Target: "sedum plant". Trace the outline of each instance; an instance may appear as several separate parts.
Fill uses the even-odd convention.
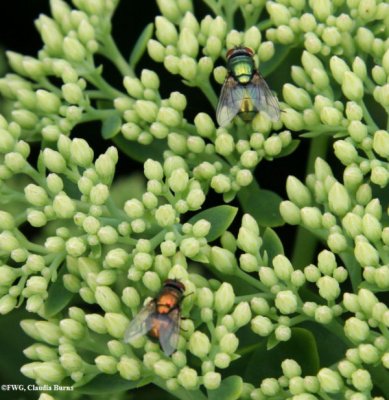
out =
[[[0,314],[10,313],[23,306],[31,316],[21,321],[21,328],[35,342],[23,351],[28,360],[20,371],[38,385],[74,386],[73,397],[112,393],[122,399],[133,390],[140,399],[152,392],[161,398],[228,400],[243,399],[319,399],[382,400],[389,394],[389,312],[388,308],[389,264],[388,186],[389,180],[389,3],[377,0],[231,0],[156,0],[160,13],[144,30],[127,59],[121,54],[112,35],[111,20],[119,1],[115,0],[50,0],[51,15],[40,15],[35,23],[44,45],[35,57],[6,52],[12,72],[0,79],[0,94],[11,104],[0,118],[0,259]],[[273,121],[261,111],[248,123],[237,118],[225,129],[215,124],[217,93],[226,76],[225,50],[241,45],[252,48],[258,68],[265,77],[279,78],[280,121]],[[177,279],[185,285],[178,349],[169,357],[146,334],[128,345],[123,339],[126,328],[145,303],[157,296],[166,279]],[[261,187],[255,172],[261,161],[269,161],[276,177],[280,162],[286,163],[301,142],[307,145],[305,178],[290,176],[282,183],[288,198]],[[118,160],[142,162],[145,182],[131,175],[124,182],[114,177]],[[204,100],[204,108],[189,112],[188,96],[160,77],[168,74],[182,87],[181,81]],[[281,225],[295,226],[294,248],[285,255]],[[101,130],[94,123],[89,142],[78,135],[84,123],[101,122]],[[94,142],[102,139],[111,143],[104,153],[95,155]],[[122,77],[120,84],[114,84],[106,64],[108,60]],[[40,400],[66,397],[66,393],[47,391]],[[154,70],[141,67],[146,59],[153,60]],[[206,10],[203,17],[197,16],[197,9]]]

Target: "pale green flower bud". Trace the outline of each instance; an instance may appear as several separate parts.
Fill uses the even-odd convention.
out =
[[[342,90],[344,94],[347,98],[351,100],[358,101],[362,99],[364,92],[363,85],[361,80],[357,75],[350,71],[346,71],[343,76],[342,86]]]
[[[235,145],[233,137],[230,134],[226,133],[221,133],[216,137],[215,144],[215,148],[216,152],[222,155],[226,156],[230,155],[234,151]]]
[[[45,49],[49,52],[48,53],[55,56],[61,54],[62,50],[63,36],[56,22],[44,15],[40,15],[40,16],[35,22],[36,26],[38,29],[45,45]]]
[[[291,291],[289,290],[285,290],[277,293],[275,300],[275,304],[282,314],[291,314],[295,312],[296,312],[298,304],[296,295]]]
[[[376,153],[381,156],[387,158],[389,157],[389,133],[383,130],[379,130],[374,133],[373,144],[373,148]]]
[[[126,200],[124,207],[124,210],[127,215],[131,218],[140,218],[143,216],[144,212],[144,207],[142,203],[138,200],[136,199]]]
[[[253,180],[253,176],[250,170],[246,169],[242,169],[238,171],[236,175],[236,185],[237,183],[240,187],[244,187],[247,186],[251,184]]]
[[[153,271],[147,271],[143,276],[142,281],[146,288],[153,292],[157,292],[160,290],[161,286],[161,281],[157,273]]]
[[[358,343],[362,342],[366,340],[369,334],[369,327],[367,323],[366,322],[354,317],[350,317],[345,323],[344,330],[347,337],[354,342]]]
[[[122,340],[124,334],[129,322],[128,318],[124,314],[120,313],[111,312],[107,312],[104,317],[106,327],[108,334],[114,337],[114,338]],[[111,299],[106,299],[105,306]],[[115,302],[119,300],[117,296]]]
[[[335,371],[330,370],[332,369],[327,368],[323,368],[318,372],[317,376],[319,380],[321,388],[321,389],[328,393],[337,393],[341,391],[343,387],[343,382],[341,376]]]
[[[14,250],[20,248],[20,244],[16,238],[11,232],[7,231],[3,231],[0,235],[0,250],[1,250],[7,253],[11,253]]]
[[[183,239],[180,245],[180,249],[181,251],[186,257],[191,258],[195,257],[199,252],[200,250],[200,245],[199,241],[194,238],[186,238],[184,239]]]
[[[13,150],[13,149],[15,145],[15,140],[11,134],[7,131],[4,129],[0,128],[0,152],[2,153],[6,153]]]
[[[121,377],[127,380],[138,380],[141,376],[142,372],[142,368],[141,364],[137,359],[128,357],[129,356],[123,355],[120,359],[119,363],[117,364],[117,368],[119,373]]]
[[[289,105],[295,109],[299,110],[303,110],[311,107],[312,105],[311,99],[308,93],[304,89],[298,88],[291,84],[285,84],[283,87],[283,95],[285,100]]]
[[[198,54],[199,48],[199,44],[194,32],[191,29],[187,28],[183,28],[181,31],[179,36],[177,45],[180,52],[182,54],[192,58],[196,58]]]
[[[358,262],[363,266],[371,265],[374,266],[378,265],[379,261],[379,255],[377,251],[371,244],[364,240],[357,240],[356,243],[354,250],[354,254]]]
[[[372,215],[368,213],[363,216],[362,221],[362,225],[363,233],[366,238],[372,242],[374,242],[378,241],[381,237],[382,232],[382,228],[381,224],[377,218]]]
[[[320,271],[316,266],[312,265],[308,265],[308,266],[304,268],[304,272],[306,279],[310,282],[317,282],[317,281],[321,276]]]
[[[323,123],[323,124],[331,126],[337,126],[341,124],[342,120],[342,113],[334,107],[330,107],[326,106],[321,109],[320,114],[320,118]]]
[[[73,217],[76,210],[76,208],[73,200],[67,196],[65,192],[61,192],[55,196],[53,202],[53,209],[56,214],[58,218],[64,218],[64,219]]]
[[[158,111],[158,107],[154,102],[146,100],[137,100],[134,105],[134,109],[140,118],[141,119],[145,121],[150,123],[155,121],[157,119]]]
[[[151,268],[153,260],[152,256],[150,254],[142,252],[136,253],[133,259],[134,266],[139,270],[145,271]]]
[[[88,328],[95,332],[99,334],[105,334],[107,333],[107,329],[105,323],[104,317],[98,314],[87,314],[85,317],[86,325],[87,323]]]
[[[262,283],[266,286],[270,288],[271,287],[278,283],[278,280],[273,269],[269,267],[260,267],[259,272],[259,277]]]
[[[60,100],[57,95],[42,89],[38,89],[36,92],[36,104],[38,108],[42,111],[47,114],[53,114],[57,113],[59,108],[61,104]]]
[[[85,48],[78,39],[71,37],[68,36],[63,39],[62,45],[62,49],[64,54],[67,59],[76,63],[80,63],[85,60],[86,54],[86,50]]]
[[[55,324],[51,322],[45,321],[39,321],[34,323],[34,325],[40,338],[39,340],[42,340],[47,343],[53,345],[57,345],[59,344],[59,340],[62,334],[59,327]]]
[[[198,289],[196,298],[198,306],[201,308],[208,307],[212,307],[213,303],[213,293],[209,288],[205,287]]]
[[[347,166],[343,174],[343,178],[346,188],[353,190],[355,190],[360,186],[363,181],[363,175],[360,169],[360,168],[355,165],[351,165]]]
[[[22,154],[15,152],[11,152],[7,154],[6,154],[4,158],[4,165],[9,168],[12,172],[17,173],[22,172],[27,163],[25,158],[24,158]]]
[[[84,336],[85,332],[84,326],[79,322],[69,318],[61,320],[59,326],[64,335],[70,339],[76,340],[76,341],[81,339]]]
[[[319,253],[318,258],[318,267],[321,272],[326,275],[331,275],[335,269],[337,265],[336,263],[336,259],[334,254],[327,250],[324,250]]]
[[[250,322],[252,316],[249,304],[246,302],[242,302],[237,305],[234,310],[232,314],[232,316],[234,320],[234,325],[239,328],[244,326]]]
[[[153,39],[150,39],[147,44],[147,49],[150,56],[154,61],[158,62],[162,62],[164,61],[165,53],[165,49],[163,45],[157,41]]]
[[[251,254],[245,253],[240,256],[239,260],[239,264],[242,270],[246,272],[255,272],[259,270],[259,266],[257,258],[253,255]]]
[[[286,45],[290,44],[295,40],[295,36],[293,31],[290,27],[285,25],[281,25],[276,29],[275,34],[275,38],[282,44]]]
[[[126,76],[123,80],[123,84],[128,94],[135,99],[142,98],[144,93],[144,87],[139,79],[134,77]]]
[[[155,213],[155,217],[156,221],[161,227],[165,227],[170,226],[174,224],[176,220],[176,215],[175,211],[171,205],[169,204],[165,205],[159,206]]]
[[[379,353],[378,349],[371,344],[362,344],[358,346],[358,350],[359,356],[364,363],[369,364],[374,364],[378,362],[380,357],[380,353]]]
[[[286,188],[287,194],[290,200],[299,207],[303,207],[311,205],[312,199],[311,194],[309,190],[300,180],[293,176],[288,176],[286,184]]]
[[[305,125],[303,120],[303,116],[298,112],[290,108],[286,108],[288,109],[283,110],[283,112],[281,115],[281,119],[285,126],[287,128],[293,131],[298,131],[302,130]]]
[[[300,211],[299,209],[293,202],[289,201],[282,201],[280,205],[280,213],[285,222],[291,225],[296,225],[300,223]]]
[[[302,286],[304,285],[306,280],[304,274],[301,270],[297,270],[292,272],[290,280],[293,286],[297,287],[297,288]]]
[[[57,384],[63,380],[66,375],[65,371],[58,361],[46,361],[41,363],[40,363],[34,367],[35,378],[44,382],[53,383]]]
[[[155,20],[156,30],[156,35],[158,39],[162,44],[166,46],[169,45],[174,45],[176,44],[178,39],[178,35],[177,31],[175,27],[169,20],[162,16],[157,16]]]
[[[175,377],[177,374],[177,367],[171,362],[166,360],[162,360],[162,359],[155,362],[152,367],[155,373],[163,379],[169,379]]]
[[[327,243],[331,251],[337,254],[342,252],[346,250],[348,248],[348,244],[346,239],[345,236],[339,233],[335,232],[330,234],[327,239]]]
[[[225,353],[220,352],[218,353],[217,353],[214,359],[214,363],[216,367],[221,369],[228,368],[231,362],[231,356]]]
[[[221,351],[228,354],[233,354],[237,349],[239,344],[239,340],[238,339],[234,333],[228,333],[222,337],[219,344],[220,348]]]
[[[215,127],[214,123],[209,115],[205,113],[198,113],[194,119],[194,122],[197,130],[200,136],[205,137],[211,137],[213,136],[215,131]]]
[[[260,385],[261,390],[264,395],[269,397],[276,396],[280,390],[280,385],[278,381],[274,378],[266,378],[264,379],[263,379]]]
[[[344,140],[339,140],[334,143],[335,156],[336,155],[337,157],[342,163],[343,164],[347,166],[355,162],[357,162],[358,158],[358,154],[357,151],[354,146],[350,143]]]
[[[225,193],[230,191],[231,189],[231,182],[229,177],[225,175],[221,174],[218,174],[213,177],[211,181],[211,187],[218,193]]]
[[[178,111],[170,107],[161,107],[158,112],[157,116],[157,120],[164,125],[168,127],[176,127],[180,125],[182,121],[182,117]],[[179,135],[176,139],[177,142],[179,138]],[[183,146],[176,146],[178,145],[175,146],[179,148]],[[186,142],[184,138],[183,142],[185,143]]]
[[[188,347],[190,352],[201,359],[205,358],[209,352],[211,348],[211,344],[209,339],[208,336],[203,333],[199,331],[195,331],[190,337]]]
[[[211,223],[204,219],[201,219],[198,221],[193,225],[192,232],[195,237],[200,238],[207,236],[211,228]]]
[[[217,389],[220,385],[221,381],[221,374],[216,372],[208,371],[210,372],[205,373],[203,377],[203,384],[207,390],[213,390]]]
[[[276,156],[282,151],[283,143],[281,138],[280,135],[274,135],[268,138],[267,138],[263,144],[263,148],[265,152],[266,155],[270,157],[274,157]],[[266,119],[268,119],[267,116]]]
[[[111,356],[105,355],[100,355],[94,359],[95,363],[98,370],[106,374],[115,374],[117,371],[117,362],[115,358]]]
[[[321,227],[322,215],[320,211],[317,207],[303,207],[300,212],[301,217],[303,224],[312,229],[320,229]]]
[[[121,310],[120,299],[112,289],[106,286],[98,286],[95,291],[95,295],[96,301],[104,311],[109,312],[118,312]]]
[[[110,226],[104,226],[99,229],[97,233],[97,236],[100,242],[104,244],[110,245],[115,244],[118,240],[118,234],[115,228],[114,228]]]
[[[47,291],[47,287],[48,283],[46,279],[41,276],[32,276],[27,280],[26,285],[26,286],[29,290],[29,292],[36,294],[43,294]]]
[[[177,377],[178,382],[186,389],[189,390],[193,389],[197,386],[198,382],[198,376],[196,370],[193,369],[188,367],[183,367],[180,371]]]
[[[293,378],[294,377],[301,376],[302,372],[300,365],[294,360],[292,359],[285,359],[281,364],[282,372],[283,370],[283,375],[289,379]]]
[[[22,271],[19,269],[10,267],[6,265],[2,265],[1,267],[0,265],[0,285],[3,286],[9,286],[21,275]]]
[[[248,229],[244,226],[242,226],[239,230],[238,237],[236,242],[239,248],[240,248],[247,253],[256,254],[258,253],[261,243],[257,232],[254,232]]]
[[[275,50],[274,43],[270,41],[264,41],[266,42],[262,42],[259,46],[258,53],[258,57],[261,63],[264,62],[268,61],[274,56]]]
[[[59,192],[63,190],[63,182],[61,178],[56,174],[54,173],[52,173],[48,175],[46,179],[47,186],[50,192],[54,194],[58,194]]]
[[[232,285],[224,281],[218,289],[215,294],[214,301],[214,307],[217,312],[221,315],[223,315],[229,312],[233,305],[235,300],[235,296]]]
[[[266,4],[266,8],[272,20],[276,26],[284,25],[288,25],[291,17],[290,13],[287,7],[284,6],[284,5],[273,2],[269,2]]]
[[[72,237],[66,241],[66,245],[65,245],[67,253],[72,256],[75,257],[80,257],[86,250],[86,246],[84,242],[81,238],[76,237]]]
[[[129,256],[127,252],[123,249],[118,248],[116,249],[110,250],[105,257],[104,261],[107,266],[111,268],[120,268],[125,265],[127,261]]]
[[[255,26],[253,26],[250,28],[244,33],[243,42],[245,46],[255,50],[258,49],[258,48],[261,43],[261,33],[259,29]]]
[[[348,193],[346,189],[341,183],[335,182],[331,187],[328,194],[328,204],[331,211],[337,215],[341,217],[346,214],[349,210],[351,206],[351,200]]]
[[[329,79],[327,72],[321,69],[314,68],[312,71],[311,76],[312,81],[317,88],[319,89],[323,89],[327,88],[329,84],[330,84]]]
[[[35,206],[40,207],[46,205],[48,201],[48,197],[45,190],[39,186],[38,186],[34,184],[29,184],[24,188],[24,192],[26,197],[26,200],[31,204]]]
[[[350,71],[350,69],[347,65],[344,60],[336,56],[332,56],[330,60],[330,67],[332,74],[334,78],[339,84],[343,84],[345,72]]]
[[[290,280],[291,275],[293,271],[293,267],[291,263],[288,258],[282,255],[277,255],[277,256],[273,258],[272,262],[275,273],[279,279],[280,279],[286,282]]]
[[[340,288],[338,282],[333,278],[329,276],[325,276],[320,278],[319,279],[316,283],[319,289],[319,295],[328,301],[336,300],[335,299],[339,296],[340,292]]]
[[[83,98],[83,94],[81,89],[80,86],[74,83],[69,83],[62,85],[61,89],[62,93],[63,96],[66,101],[71,104],[79,104],[82,102]]]
[[[4,315],[10,312],[16,307],[17,303],[17,298],[8,294],[3,296],[0,299],[0,314],[3,315]]]
[[[60,153],[49,148],[45,148],[43,152],[43,161],[46,167],[51,171],[57,173],[63,173],[66,169],[66,162],[64,158]]]
[[[351,380],[354,387],[358,390],[362,392],[366,392],[371,390],[373,386],[373,384],[371,380],[371,377],[368,371],[363,369],[357,369],[356,371],[352,373]]]
[[[94,154],[92,148],[88,144],[88,142],[83,139],[76,138],[71,141],[70,148],[70,160],[79,166],[86,168],[90,166],[93,161]]]

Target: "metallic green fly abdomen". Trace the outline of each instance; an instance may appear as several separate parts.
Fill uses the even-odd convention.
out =
[[[251,49],[244,47],[237,47],[227,52],[227,66],[228,74],[222,88],[216,113],[217,119],[220,126],[226,126],[238,113],[244,121],[251,121],[257,112],[262,111],[267,113],[272,120],[278,120],[280,112],[278,102],[268,87],[264,79],[256,68],[253,57],[255,55]]]

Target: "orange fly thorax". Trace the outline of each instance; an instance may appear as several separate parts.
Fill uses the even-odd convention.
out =
[[[185,289],[184,285],[180,282],[175,280],[167,280],[164,284],[164,286],[157,298],[156,301],[157,302],[156,307],[157,313],[162,314],[166,314],[170,312],[170,311],[178,306],[183,294]]]

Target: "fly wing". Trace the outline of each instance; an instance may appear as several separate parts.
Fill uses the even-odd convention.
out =
[[[216,112],[216,116],[218,124],[222,127],[227,126],[235,116],[239,113],[241,106],[243,96],[243,92],[240,86],[232,76],[228,76],[222,86],[222,87]]]
[[[162,348],[165,354],[169,356],[176,351],[178,343],[179,338],[180,316],[180,309],[176,308],[169,312],[167,316],[170,320],[168,324],[162,324],[160,328],[159,335],[159,340]]]
[[[124,342],[127,343],[139,337],[144,335],[151,329],[152,325],[152,318],[148,317],[155,312],[156,308],[156,304],[155,300],[151,300],[150,302],[146,304],[132,320],[129,324],[124,334]]]
[[[247,90],[249,90],[256,108],[259,111],[263,111],[267,113],[270,118],[274,121],[278,121],[280,117],[280,109],[278,101],[269,88],[266,82],[262,76],[257,72],[253,76],[252,82],[247,85]]]

